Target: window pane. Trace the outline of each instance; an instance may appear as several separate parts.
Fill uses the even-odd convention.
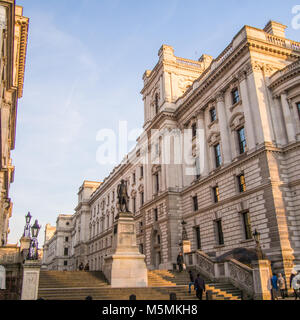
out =
[[[251,228],[250,217],[249,212],[245,212],[244,214],[243,212],[243,221],[244,225],[245,239],[247,240],[252,239],[252,232]]]
[[[224,240],[222,228],[222,224],[221,220],[217,220],[216,222],[217,230],[218,243],[219,245],[223,245],[224,244]]]
[[[194,195],[193,200],[194,211],[198,211],[198,200],[196,195],[195,197]]]
[[[219,144],[214,147],[215,149],[216,167],[218,168],[221,164],[222,161],[221,156],[220,144]]]
[[[211,122],[212,122],[216,120],[216,109],[214,108],[210,110]]]
[[[238,132],[238,136],[239,144],[240,154],[244,153],[246,150],[246,141],[245,132],[244,128],[242,128],[237,131]]]
[[[240,192],[244,192],[246,191],[246,187],[244,174],[243,174],[239,176],[238,175],[239,190]]]
[[[239,102],[239,93],[238,89],[234,89],[232,92],[232,100],[233,104],[237,104],[235,103]]]
[[[200,227],[196,227],[195,231],[196,233],[197,245],[197,249],[201,249],[201,240],[200,231]]]

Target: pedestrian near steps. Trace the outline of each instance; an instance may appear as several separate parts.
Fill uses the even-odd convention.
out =
[[[271,279],[271,285],[272,289],[271,290],[272,296],[272,300],[278,300],[278,279],[275,273],[273,273],[273,275]]]
[[[203,295],[203,291],[204,292],[206,291],[205,287],[205,283],[204,278],[203,280],[200,276],[200,274],[198,274],[196,279],[195,281],[195,285],[196,295],[199,300],[202,300]]]
[[[79,271],[82,271],[84,268],[84,266],[82,262],[81,262],[79,266]]]
[[[280,291],[280,292],[282,299],[285,299],[285,293],[286,287],[285,280],[281,273],[279,273],[278,276],[277,284]]]
[[[179,272],[182,272],[183,270],[183,263],[184,261],[182,253],[180,252],[177,258],[177,263],[179,267]]]
[[[89,263],[87,263],[84,268],[84,271],[89,271]]]
[[[195,277],[196,279],[194,272],[191,270],[189,270],[190,281],[189,284],[189,294],[191,294],[191,287],[194,286],[194,291],[195,289]]]
[[[300,288],[300,273],[298,270],[297,275],[294,276],[292,282],[292,287],[294,291],[295,299],[296,301],[298,297],[300,298],[299,292]]]

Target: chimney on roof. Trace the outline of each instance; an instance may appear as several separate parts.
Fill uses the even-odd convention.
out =
[[[280,37],[285,38],[285,29],[288,27],[280,23],[270,20],[267,24],[263,30],[268,33],[273,35],[276,36]]]

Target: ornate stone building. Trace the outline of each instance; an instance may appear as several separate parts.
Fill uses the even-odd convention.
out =
[[[1,153],[0,162],[0,246],[6,245],[9,231],[9,220],[12,214],[12,202],[9,195],[10,184],[14,179],[14,168],[11,157],[11,151],[15,146],[15,139],[18,99],[22,98],[27,42],[27,38],[29,19],[23,16],[23,8],[16,5],[14,0],[0,0],[0,76],[1,80],[0,85],[0,132],[1,136],[0,141],[0,149]]]
[[[80,189],[78,205],[72,218],[69,268],[76,269],[80,262],[89,263],[92,270],[102,270],[105,257],[110,253],[113,233],[112,226],[116,212],[116,189],[122,177],[127,181],[130,199],[130,209],[135,215],[138,245],[146,257],[148,269],[170,269],[175,262],[180,248],[183,220],[187,223],[185,228],[193,250],[201,250],[210,256],[217,257],[236,248],[256,248],[252,233],[256,230],[261,234],[261,246],[264,253],[271,262],[274,270],[289,274],[294,265],[300,264],[300,53],[300,43],[285,38],[285,26],[271,20],[263,30],[248,26],[243,27],[219,56],[215,59],[205,54],[197,61],[176,57],[172,47],[163,44],[158,54],[159,60],[153,70],[147,70],[144,75],[144,87],[142,92],[144,103],[144,132],[139,138],[136,148],[111,173],[102,183],[85,182]],[[186,129],[190,129],[192,145],[188,163],[175,161],[176,155],[173,151],[179,146],[184,147],[186,141],[178,140],[175,133],[166,144],[163,138],[170,132],[182,133]],[[54,257],[49,256],[51,239],[45,242],[44,256],[49,266]],[[162,161],[165,148],[170,148],[171,162]]]

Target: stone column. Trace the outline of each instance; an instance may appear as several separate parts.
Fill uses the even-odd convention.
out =
[[[252,262],[252,264],[254,269],[253,273],[254,287],[254,300],[270,300],[271,298],[270,284],[271,272],[271,268],[270,261],[268,260],[259,260]]]
[[[273,99],[273,103],[271,107],[273,115],[274,115],[274,119],[276,119],[276,124],[274,127],[275,132],[276,140],[278,144],[283,146],[283,145],[287,144],[287,139],[285,129],[284,119],[281,106],[279,101],[280,97],[276,96],[274,96]]]
[[[291,111],[289,105],[286,92],[285,92],[281,94],[281,101],[284,118],[285,123],[286,127],[287,135],[288,139],[288,143],[295,142],[295,131],[292,119]]]
[[[199,131],[197,137],[197,150],[199,147],[199,154],[198,154],[200,161],[200,174],[203,176],[207,176],[209,172],[209,159],[208,152],[209,152],[207,143],[206,138],[206,134],[205,117],[204,112],[200,112],[197,119],[198,119],[198,129]]]
[[[244,114],[245,120],[245,127],[246,135],[248,150],[251,150],[255,148],[256,143],[254,126],[253,117],[251,111],[247,85],[247,76],[245,72],[243,72],[239,74],[241,96]]]
[[[230,163],[232,159],[228,130],[228,126],[225,108],[224,98],[224,94],[223,92],[219,92],[216,98],[217,104],[217,109],[219,121],[220,130],[222,147],[223,155],[223,161],[222,161],[225,165]]]
[[[37,300],[38,295],[39,279],[41,265],[41,261],[37,260],[26,260],[23,266],[23,278],[22,285],[21,300]]]

